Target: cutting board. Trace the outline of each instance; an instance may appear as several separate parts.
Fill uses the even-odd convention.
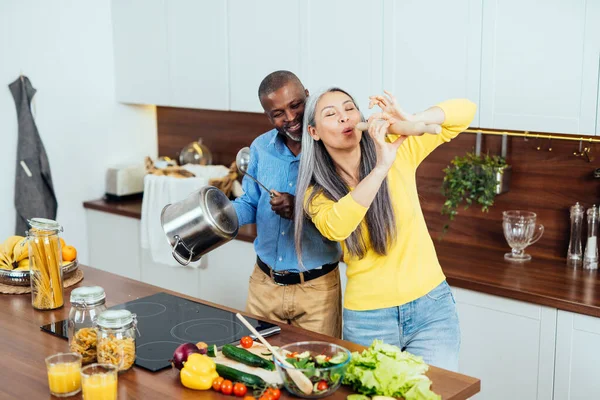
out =
[[[244,372],[256,375],[263,379],[267,384],[280,386],[284,385],[278,370],[270,371],[262,368],[249,366],[239,362],[230,359],[224,356],[220,350],[214,359],[216,363],[231,367]],[[264,355],[261,353],[270,353],[268,349],[263,345],[261,343],[255,342],[252,347],[247,350],[267,360],[272,360],[272,356],[268,355]]]

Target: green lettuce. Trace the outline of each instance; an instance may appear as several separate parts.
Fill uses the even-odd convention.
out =
[[[400,350],[397,346],[386,344],[376,339],[369,348],[360,353],[354,351],[342,383],[350,386],[359,393],[370,396],[379,395],[394,397],[401,397],[407,400],[439,400],[442,398],[430,389],[431,381],[425,374],[429,367],[423,362],[422,358]]]

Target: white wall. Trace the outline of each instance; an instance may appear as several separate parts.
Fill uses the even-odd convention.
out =
[[[104,193],[104,176],[107,166],[118,163],[142,162],[145,155],[156,157],[157,145],[155,107],[119,105],[114,98],[114,73],[110,0],[53,0],[0,0],[0,241],[13,233],[15,220],[14,201],[14,179],[16,159],[17,123],[14,101],[7,86],[18,77],[21,71],[31,79],[33,85],[38,91],[34,99],[36,123],[48,155],[59,205],[57,219],[64,227],[64,239],[79,250],[79,261],[86,263],[88,259],[85,215],[81,202],[101,197]]]

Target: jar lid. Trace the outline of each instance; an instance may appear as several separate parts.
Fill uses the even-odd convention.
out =
[[[105,292],[103,288],[99,286],[85,286],[74,289],[71,293],[70,299],[71,303],[93,304],[101,301],[105,299]]]
[[[135,319],[135,314],[132,314],[130,311],[122,309],[124,310],[108,310],[103,312],[98,316],[97,321],[97,325],[104,328],[122,328],[132,323]]]
[[[62,231],[62,226],[56,221],[44,218],[33,218],[28,220],[29,227],[40,230],[53,231]]]

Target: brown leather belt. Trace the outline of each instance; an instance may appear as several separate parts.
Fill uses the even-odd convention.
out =
[[[275,271],[266,264],[257,256],[257,264],[262,271],[273,279],[274,282],[279,285],[290,285],[297,284],[312,280],[321,277],[334,270],[338,266],[338,262],[324,265],[322,267],[313,269],[303,272],[295,273],[297,272],[279,272]]]

